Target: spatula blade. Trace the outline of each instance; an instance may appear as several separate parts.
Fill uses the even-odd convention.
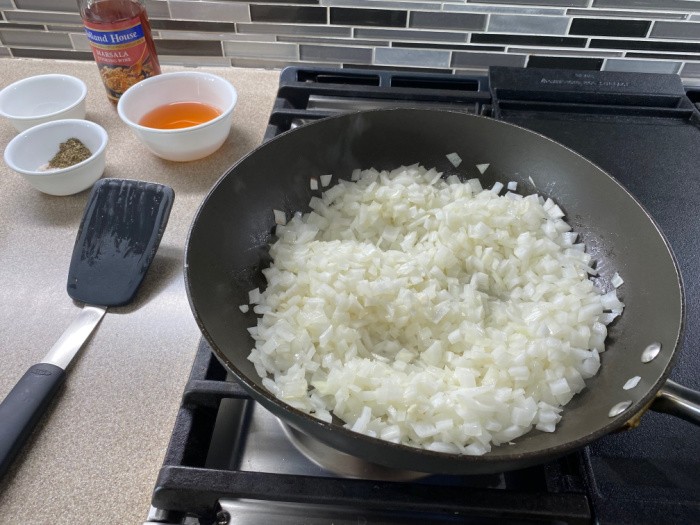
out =
[[[174,192],[169,186],[126,179],[101,179],[93,186],[78,233],[69,269],[67,288],[68,294],[77,301],[102,306],[117,306],[129,303],[134,297],[155,255],[167,223],[174,198]]]

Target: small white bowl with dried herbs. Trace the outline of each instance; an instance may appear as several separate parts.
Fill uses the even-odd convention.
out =
[[[91,121],[75,119],[67,119],[49,122],[35,126],[17,135],[7,146],[4,153],[4,161],[11,169],[20,174],[36,189],[47,194],[60,196],[74,194],[90,188],[103,174],[105,166],[105,152],[108,141],[107,132],[99,125]]]

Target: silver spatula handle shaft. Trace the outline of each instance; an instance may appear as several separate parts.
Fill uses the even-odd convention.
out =
[[[80,349],[103,317],[107,310],[107,307],[95,306],[86,304],[80,313],[67,328],[45,357],[41,362],[55,365],[65,370]]]
[[[42,362],[31,366],[0,404],[0,478],[5,474],[36,426],[65,379],[65,370],[97,325],[107,310],[103,307],[86,305],[78,316],[69,326],[49,352]]]

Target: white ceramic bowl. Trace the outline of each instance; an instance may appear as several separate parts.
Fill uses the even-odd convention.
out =
[[[9,167],[21,175],[34,187],[40,191],[53,195],[67,195],[74,194],[89,188],[101,177],[105,167],[105,151],[108,140],[107,132],[99,125],[87,120],[70,119],[49,122],[38,125],[20,133],[9,142],[4,153],[4,160]],[[58,151],[60,144],[70,138],[77,138],[92,152],[91,157],[73,166],[50,171],[40,171],[39,168],[49,162]]]
[[[25,78],[7,86],[0,93],[0,116],[8,118],[15,128],[20,132],[42,123],[62,119],[84,119],[86,113],[85,100],[87,93],[87,88],[84,82],[76,77],[60,74],[47,74]]]
[[[228,136],[231,127],[233,110],[237,100],[237,93],[234,87],[226,80],[216,75],[202,72],[191,71],[161,74],[141,81],[128,89],[120,98],[117,107],[119,116],[135,133],[151,152],[164,159],[175,161],[191,161],[205,157],[219,149]],[[145,114],[158,107],[176,102],[201,102],[212,106],[222,111],[219,116],[200,125],[177,129],[157,129],[143,126],[138,123]]]

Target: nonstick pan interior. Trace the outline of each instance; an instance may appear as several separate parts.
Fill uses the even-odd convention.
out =
[[[258,402],[293,426],[342,451],[392,468],[445,473],[484,473],[518,468],[550,459],[582,446],[622,425],[649,403],[667,375],[682,328],[683,310],[682,284],[672,253],[659,230],[639,204],[616,181],[578,154],[540,135],[503,122],[458,113],[429,110],[396,109],[354,113],[321,121],[277,137],[241,160],[215,185],[198,212],[189,235],[186,258],[186,283],[191,305],[200,328],[222,363],[239,377]],[[388,169],[417,163],[465,178],[479,177],[486,188],[496,182],[517,181],[520,194],[538,193],[556,200],[596,260],[600,275],[596,281],[605,290],[611,289],[610,279],[617,270],[625,282],[619,293],[627,309],[611,327],[599,374],[587,382],[587,388],[565,407],[563,418],[555,433],[532,432],[481,457],[460,456],[431,452],[394,444],[356,434],[336,424],[327,424],[291,408],[267,393],[248,358],[253,342],[246,329],[256,323],[255,313],[242,313],[238,306],[248,302],[248,291],[265,283],[260,271],[269,263],[267,247],[275,227],[273,209],[284,210],[288,216],[297,211],[307,211],[310,198],[320,192],[310,190],[309,178],[327,174],[348,180],[354,168]],[[642,351],[653,342],[663,347],[658,357],[649,363],[641,362]],[[631,406],[615,417],[608,416],[613,405],[629,401]],[[445,155],[456,151],[464,161],[455,169]],[[624,391],[622,386],[634,376],[641,376],[638,386]],[[477,171],[476,164],[490,164],[483,176]]]

